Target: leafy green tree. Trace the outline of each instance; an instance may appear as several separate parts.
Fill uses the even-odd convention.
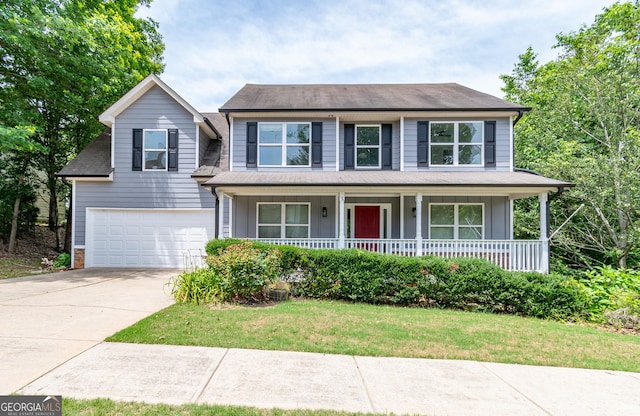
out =
[[[574,182],[577,186],[554,203],[554,219],[556,227],[582,203],[586,208],[570,222],[552,242],[563,259],[575,265],[586,267],[611,263],[623,268],[640,262],[640,212],[636,206],[640,198],[640,9],[637,1],[611,5],[596,17],[594,23],[575,32],[556,35],[561,54],[556,60],[540,66],[531,48],[522,54],[511,75],[502,75],[507,99],[532,107],[532,111],[516,126],[516,164],[550,176]],[[526,200],[518,212],[529,218]],[[526,217],[520,233],[527,234]]]
[[[96,116],[149,73],[161,73],[163,69],[162,56],[164,46],[155,22],[149,19],[141,19],[134,16],[138,7],[148,5],[150,0],[4,0],[0,8],[0,103],[5,110],[0,115],[0,125],[31,125],[37,128],[31,139],[44,149],[29,160],[33,167],[44,172],[47,178],[47,187],[50,194],[49,227],[57,228],[59,191],[65,191],[55,174],[102,129]]]

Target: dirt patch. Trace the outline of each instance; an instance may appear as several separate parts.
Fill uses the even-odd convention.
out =
[[[56,234],[45,226],[36,226],[31,231],[22,233],[18,237],[15,255],[7,253],[8,243],[2,245],[0,252],[0,279],[4,278],[24,276],[31,274],[35,271],[39,271],[41,264],[42,258],[47,258],[51,260],[57,258],[60,253],[56,248]],[[60,233],[61,239],[61,244],[65,232],[61,229]]]

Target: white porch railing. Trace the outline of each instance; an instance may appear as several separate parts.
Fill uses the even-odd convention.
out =
[[[424,239],[422,243],[422,255],[435,255],[447,258],[458,257],[467,257],[482,258],[492,262],[507,270],[514,271],[543,271],[543,242],[538,240],[430,240]],[[354,248],[386,254],[393,254],[415,256],[417,251],[417,241],[413,239],[344,239],[344,248]],[[311,238],[307,239],[255,239],[262,242],[280,245],[290,245],[307,248],[322,249],[334,249],[339,247],[340,240],[329,238],[322,239]]]

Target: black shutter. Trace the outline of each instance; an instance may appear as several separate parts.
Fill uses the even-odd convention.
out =
[[[246,150],[246,167],[250,168],[253,167],[253,168],[257,167],[257,122],[247,122],[247,127]]]
[[[496,167],[496,145],[495,141],[496,135],[496,121],[485,121],[484,127],[485,155],[485,167]]]
[[[178,171],[178,141],[179,135],[177,129],[168,129],[168,171]]]
[[[392,124],[382,124],[381,138],[382,162],[382,170],[392,170]]]
[[[353,170],[355,167],[354,163],[355,159],[355,124],[344,124],[344,170]]]
[[[311,140],[312,144],[311,149],[312,163],[312,167],[322,167],[322,152],[323,130],[323,126],[322,122],[312,122]]]
[[[143,142],[143,129],[133,129],[132,158],[132,171],[142,171],[142,156],[143,150],[142,152]]]
[[[429,167],[429,136],[429,121],[417,121],[417,141],[418,145],[417,156],[417,167]]]

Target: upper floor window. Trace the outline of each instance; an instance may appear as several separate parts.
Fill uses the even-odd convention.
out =
[[[143,134],[144,170],[167,170],[167,130],[163,129],[144,129]]]
[[[484,234],[483,219],[483,204],[460,204],[435,203],[430,204],[429,221],[430,239],[444,239],[477,240],[483,239]]]
[[[258,155],[259,166],[310,166],[310,137],[311,123],[259,123],[258,134],[258,139],[259,157]]]
[[[430,164],[433,166],[451,165],[455,166],[460,165],[483,165],[483,140],[484,124],[481,122],[431,122],[429,126],[430,128],[429,140],[430,146]]]
[[[356,125],[356,139],[355,143],[356,151],[356,168],[380,168],[380,157],[381,153],[380,149],[381,145],[381,130],[380,125]]]

